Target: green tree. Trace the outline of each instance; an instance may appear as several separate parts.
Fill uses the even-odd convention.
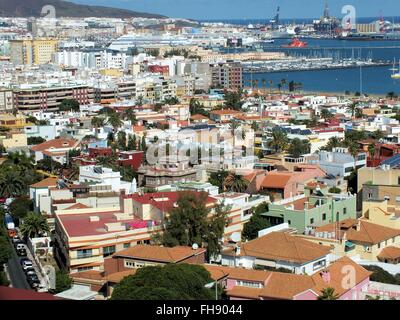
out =
[[[298,138],[296,138],[291,141],[291,142],[288,149],[288,153],[293,157],[295,158],[299,158],[301,155],[306,154],[310,152],[311,146],[310,142],[307,140],[302,140]]]
[[[27,214],[20,229],[22,234],[25,236],[23,237],[31,238],[35,237],[45,232],[49,232],[49,226],[48,226],[46,218],[40,214],[37,214],[32,212]]]
[[[56,294],[70,289],[72,286],[73,281],[72,280],[67,272],[63,270],[58,270],[56,273],[56,287],[53,293]]]
[[[1,197],[5,198],[16,197],[23,195],[26,191],[27,186],[26,185],[23,177],[18,171],[6,170],[4,169],[0,171],[0,193]],[[13,168],[13,166],[8,168]]]
[[[242,238],[247,241],[255,239],[258,237],[258,232],[271,226],[270,222],[264,217],[261,214],[268,211],[268,204],[264,202],[255,208],[252,216],[249,221],[245,224],[242,233]]]
[[[39,136],[40,137],[28,137],[27,140],[27,144],[30,145],[36,145],[42,143],[46,141],[45,139]]]
[[[339,295],[335,293],[335,292],[334,288],[329,287],[327,288],[323,288],[325,289],[321,290],[321,295],[316,299],[321,300],[335,300],[339,299]]]
[[[113,127],[113,131],[116,132],[123,124],[123,122],[120,117],[118,113],[115,112],[108,116],[107,124]]]
[[[325,109],[322,109],[320,114],[322,118],[323,118],[325,122],[329,119],[330,119],[334,117],[333,115],[329,110],[324,108]]]
[[[141,268],[134,275],[126,277],[118,284],[116,285],[111,298],[113,300],[210,300],[214,299],[214,290],[206,288],[205,285],[213,281],[210,276],[210,274],[202,265],[186,264],[169,264],[164,266],[149,266]]]
[[[128,121],[131,121],[131,124],[134,125],[137,123],[137,120],[134,112],[132,108],[129,108],[125,110],[123,114],[123,118]]]
[[[144,136],[143,136],[141,141],[141,145],[140,150],[146,152],[147,148],[146,144],[146,140]]]
[[[240,193],[245,192],[248,186],[248,181],[241,175],[232,172],[230,173],[229,173],[224,182],[224,189],[232,192],[236,192]]]
[[[126,133],[123,131],[119,131],[117,135],[117,140],[118,148],[121,150],[126,150],[127,146],[127,144]]]
[[[225,170],[218,170],[220,171],[210,173],[210,175],[208,181],[208,182],[215,186],[219,186],[218,187],[220,191],[224,190],[224,184],[225,180],[229,174],[229,172]]]
[[[243,104],[242,97],[243,92],[240,90],[241,91],[231,92],[226,92],[224,97],[225,101],[225,107],[227,107],[236,110],[241,110]]]
[[[23,219],[32,209],[33,211],[33,202],[29,197],[25,196],[21,197],[19,197],[14,199],[11,203],[9,207],[10,212],[13,217],[17,219]]]
[[[59,106],[59,111],[79,111],[80,107],[80,106],[79,102],[75,99],[64,99]]]
[[[203,246],[207,248],[208,256],[212,257],[219,253],[220,246],[217,244],[222,237],[224,228],[220,228],[221,224],[225,225],[227,221],[227,208],[220,204],[215,207],[212,215],[211,212],[212,208],[206,206],[207,193],[203,193],[199,196],[192,192],[182,192],[177,202],[175,207],[171,210],[170,214],[166,219],[166,228],[163,235],[162,242],[165,246],[172,247],[178,245],[191,246],[196,243],[201,247]],[[210,213],[212,218],[209,217]]]
[[[203,105],[196,99],[195,98],[191,98],[189,105],[190,114],[192,115],[199,114],[207,117],[209,116],[209,112],[205,110]]]
[[[334,147],[335,148],[343,146],[342,145],[341,141],[336,137],[331,137],[328,141],[328,142],[325,147],[321,148],[322,149],[328,151],[332,151]]]
[[[104,118],[102,117],[93,117],[91,120],[91,124],[94,129],[95,127],[95,135],[97,138],[98,133],[98,129],[104,126],[106,122]]]
[[[136,150],[137,148],[137,144],[136,135],[134,135],[130,134],[128,140],[128,144],[127,149],[130,150]]]
[[[276,153],[283,151],[287,148],[289,140],[286,133],[282,131],[275,129],[272,132],[271,138],[268,142],[268,146],[274,149]]]

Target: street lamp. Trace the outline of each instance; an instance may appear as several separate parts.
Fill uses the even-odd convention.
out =
[[[218,293],[217,280],[214,281],[216,282],[211,282],[204,285],[204,287],[210,289],[214,286],[215,286],[215,300],[218,300]]]

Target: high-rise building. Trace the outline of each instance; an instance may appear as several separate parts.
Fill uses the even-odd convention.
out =
[[[243,86],[243,82],[242,73],[243,69],[240,62],[225,62],[221,63],[211,64],[212,76],[212,86],[214,87],[228,89],[241,89]]]
[[[10,40],[10,61],[15,64],[20,65],[44,64],[49,62],[52,60],[53,54],[57,51],[58,47],[58,40],[54,39],[23,39],[19,40]]]

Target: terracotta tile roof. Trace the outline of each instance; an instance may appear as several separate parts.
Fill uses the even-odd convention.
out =
[[[30,187],[35,188],[45,188],[53,186],[53,187],[58,185],[57,184],[58,178],[50,177],[49,177],[34,184],[30,185]]]
[[[90,207],[84,204],[80,203],[76,203],[71,206],[64,209],[64,210],[79,209],[85,209],[90,208]]]
[[[400,248],[398,247],[390,246],[381,250],[381,251],[378,255],[379,258],[388,259],[396,259],[400,258]]]
[[[60,138],[56,139],[50,140],[34,146],[31,149],[34,151],[42,151],[47,150],[52,148],[56,149],[67,148],[73,148],[77,146],[78,146],[78,141],[73,139],[71,139]]]
[[[273,272],[267,281],[266,286],[260,291],[260,296],[268,298],[283,299],[287,299],[291,300],[294,296],[303,292],[315,286],[314,280],[310,277],[311,276],[286,273],[277,272]]]
[[[207,249],[201,248],[195,250],[190,247],[177,246],[175,247],[164,247],[152,245],[137,245],[132,247],[118,252],[113,255],[115,257],[126,257],[139,259],[144,260],[157,261],[171,263],[176,263],[192,256],[198,255],[204,253]]]
[[[355,281],[354,285],[357,285],[366,279],[369,278],[372,273],[356,263],[348,257],[344,256],[332,264],[327,268],[323,271],[329,272],[330,277],[330,281],[324,281],[322,276],[323,270],[311,276],[315,283],[315,286],[311,289],[319,295],[324,288],[331,287],[335,289],[335,293],[341,295],[348,291],[350,289],[343,286],[343,283],[347,283],[345,278],[348,277],[348,272],[344,272],[345,270],[349,270],[350,268],[354,271]]]
[[[74,279],[91,280],[99,281],[103,281],[103,274],[101,271],[93,270],[86,270],[88,271],[83,271],[70,274],[70,277]]]
[[[196,115],[193,115],[189,118],[192,120],[209,120],[209,118],[203,115],[199,114],[194,114]]]
[[[273,232],[266,235],[242,244],[240,255],[245,256],[257,257],[257,258],[275,261],[285,261],[297,263],[304,263],[321,258],[330,253],[330,248],[300,238],[283,232]]]
[[[272,172],[268,174],[267,174],[263,180],[261,184],[261,187],[266,188],[273,188],[284,189],[287,184],[292,177],[292,173],[280,172]]]
[[[48,293],[41,292],[36,292],[31,290],[21,289],[3,286],[0,286],[0,300],[65,300]]]
[[[211,114],[220,115],[224,115],[233,114],[237,115],[238,114],[242,114],[242,112],[236,110],[228,109],[222,109],[220,110],[214,110],[210,112]]]
[[[233,288],[227,291],[227,295],[231,297],[237,297],[251,299],[260,299],[260,294],[263,290],[260,288],[254,288],[242,286],[234,286]]]
[[[400,235],[400,229],[394,229],[361,220],[359,220],[360,225],[360,229],[359,231],[352,229],[347,232],[347,239],[353,242],[365,243],[370,244],[376,244],[383,241],[387,240]]]
[[[137,270],[138,269],[130,269],[132,270],[128,270],[114,273],[108,275],[104,277],[107,281],[115,283],[119,283],[122,279],[128,276],[136,274]]]

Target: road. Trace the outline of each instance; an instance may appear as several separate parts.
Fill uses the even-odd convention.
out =
[[[25,273],[24,273],[20,264],[20,258],[18,257],[14,248],[11,243],[12,249],[12,255],[7,264],[8,266],[8,270],[11,282],[11,283],[14,288],[27,289],[31,290],[30,286],[26,280]]]

